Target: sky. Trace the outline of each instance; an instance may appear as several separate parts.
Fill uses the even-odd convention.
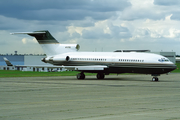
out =
[[[103,52],[127,49],[150,50],[153,52],[166,51],[174,51],[178,55],[180,55],[180,6],[180,0],[0,0],[0,54],[14,54],[14,51],[18,51],[19,54],[44,54],[40,46],[34,38],[27,35],[9,35],[13,32],[30,32],[40,30],[49,30],[52,35],[62,44],[80,44],[80,51],[103,51]]]

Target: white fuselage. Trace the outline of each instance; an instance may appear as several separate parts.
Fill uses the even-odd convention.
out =
[[[70,53],[66,53],[53,56],[46,58],[46,62],[51,63],[51,64],[61,66],[61,65],[68,66],[78,66],[105,65],[109,67],[103,72],[112,73],[136,73],[155,74],[160,74],[169,72],[176,68],[176,66],[170,61],[165,57],[160,55],[149,53],[145,53],[127,52],[68,52]],[[85,71],[88,72],[98,72],[96,71]]]

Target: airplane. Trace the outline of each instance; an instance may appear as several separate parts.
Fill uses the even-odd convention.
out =
[[[116,74],[125,73],[133,73],[146,74],[150,74],[153,76],[152,81],[159,81],[158,77],[159,75],[168,73],[176,69],[176,65],[173,63],[167,58],[161,55],[150,53],[125,52],[78,52],[79,48],[80,48],[79,44],[61,44],[52,36],[48,30],[40,30],[42,31],[26,32],[22,32],[10,33],[13,34],[26,34],[30,36],[35,37],[38,42],[47,56],[44,58],[42,58],[42,62],[49,63],[59,67],[68,69],[70,70],[79,71],[81,72],[77,74],[77,79],[85,79],[85,72],[93,73],[97,73],[96,77],[98,78],[96,79],[104,79],[105,75],[109,75],[111,73],[118,73]]]
[[[7,66],[13,66],[13,64],[5,57],[3,57],[4,61],[6,62]]]

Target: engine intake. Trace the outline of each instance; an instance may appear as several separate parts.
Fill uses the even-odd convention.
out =
[[[70,59],[70,57],[68,55],[66,58],[66,61],[69,61]]]

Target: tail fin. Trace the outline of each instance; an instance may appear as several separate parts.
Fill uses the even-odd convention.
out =
[[[43,31],[26,32],[22,32],[12,33],[10,34],[27,34],[36,38],[38,42],[41,46],[47,56],[51,56],[64,53],[66,52],[70,52],[79,50],[79,45],[77,44],[61,44],[51,35],[49,31],[45,30],[41,30]]]
[[[13,66],[13,64],[5,57],[3,58],[7,65],[8,66]]]

